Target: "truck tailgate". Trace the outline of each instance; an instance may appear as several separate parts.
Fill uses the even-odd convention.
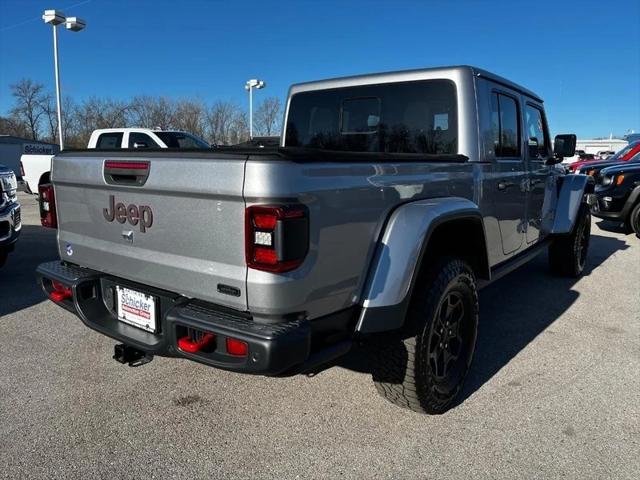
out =
[[[244,212],[243,187],[246,156],[211,153],[132,153],[109,153],[96,151],[64,153],[55,157],[52,171],[58,218],[58,247],[63,260],[144,284],[243,310],[247,310],[246,291],[246,267],[244,253]],[[140,165],[142,175],[133,182],[131,175],[111,175],[110,172],[132,173],[122,167]]]

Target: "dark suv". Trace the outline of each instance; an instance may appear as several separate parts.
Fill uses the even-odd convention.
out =
[[[600,173],[601,179],[595,190],[598,202],[592,206],[592,212],[594,216],[609,220],[623,222],[628,231],[633,231],[640,239],[640,163],[636,161],[604,168]]]
[[[14,172],[3,165],[0,164],[0,266],[3,266],[8,255],[13,249],[21,228],[20,207],[17,201],[17,181]]]

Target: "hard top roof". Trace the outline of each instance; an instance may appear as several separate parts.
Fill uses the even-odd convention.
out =
[[[364,84],[371,84],[378,80],[382,83],[392,82],[394,76],[403,77],[409,76],[418,77],[423,73],[429,76],[440,73],[467,72],[472,75],[488,79],[509,87],[526,95],[539,102],[544,102],[539,96],[530,90],[505,78],[480,68],[467,65],[459,65],[457,66],[448,66],[429,68],[394,71],[360,75],[331,78],[322,80],[298,83],[291,86],[290,93],[297,93],[297,91],[301,91],[330,88],[339,88],[339,84],[343,82],[351,84],[361,82]],[[398,81],[402,80],[398,77]]]

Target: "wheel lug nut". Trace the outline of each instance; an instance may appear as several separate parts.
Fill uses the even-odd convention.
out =
[[[445,344],[445,348],[448,348],[448,344]]]

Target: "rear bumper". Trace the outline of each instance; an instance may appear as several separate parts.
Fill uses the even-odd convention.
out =
[[[10,206],[0,211],[0,246],[4,247],[13,244],[17,239],[20,233],[22,225],[21,222],[21,212],[19,203],[15,203]]]
[[[87,269],[56,261],[42,264],[36,270],[38,281],[47,296],[53,291],[52,281],[57,281],[71,288],[73,295],[69,298],[55,303],[75,314],[89,327],[101,333],[151,355],[174,357],[182,357],[222,369],[238,372],[274,376],[300,372],[312,367],[315,360],[326,355],[327,349],[335,356],[347,352],[351,342],[338,335],[341,341],[328,347],[324,342],[320,342],[315,320],[311,322],[305,319],[290,320],[272,324],[255,323],[249,315],[212,304],[189,299],[173,293],[137,284]],[[115,312],[114,295],[115,284],[131,288],[153,295],[156,299],[158,332],[151,333],[119,321]],[[185,335],[190,329],[215,334],[215,346],[206,352],[189,353],[178,348],[178,339]],[[335,332],[344,329],[345,335],[352,316],[355,322],[355,312],[341,312],[320,323],[333,326]],[[248,345],[247,356],[233,356],[226,351],[226,338],[238,339]]]

